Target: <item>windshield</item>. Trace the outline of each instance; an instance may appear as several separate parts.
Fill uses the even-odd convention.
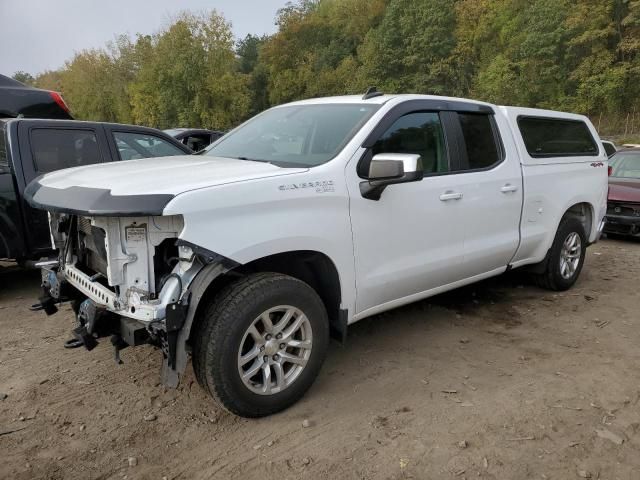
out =
[[[611,177],[640,179],[640,151],[635,152],[629,152],[619,153],[610,158],[609,162],[612,168]]]
[[[372,115],[380,105],[364,104],[315,104],[273,108],[257,116],[224,137],[203,152],[204,155],[225,157],[267,162],[284,167],[311,167],[323,164],[335,157],[346,144]]]

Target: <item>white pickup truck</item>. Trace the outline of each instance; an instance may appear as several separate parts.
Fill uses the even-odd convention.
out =
[[[72,300],[78,315],[75,336],[90,349],[99,337],[111,335],[116,349],[150,342],[163,350],[165,384],[176,385],[191,355],[198,382],[227,410],[246,417],[264,416],[291,406],[311,386],[324,360],[331,332],[344,339],[349,323],[519,267],[528,267],[541,286],[560,291],[572,286],[580,274],[587,247],[598,239],[607,205],[607,156],[595,130],[586,117],[567,113],[500,106],[462,99],[416,95],[383,95],[371,90],[364,96],[318,98],[275,107],[252,118],[197,155],[147,159],[74,168],[45,175],[30,184],[25,195],[32,205],[49,211],[53,245],[60,250],[59,262],[44,269],[42,305],[50,314],[58,301]]]

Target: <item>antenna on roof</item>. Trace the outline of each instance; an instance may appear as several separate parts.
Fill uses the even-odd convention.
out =
[[[383,92],[378,92],[376,86],[372,86],[367,89],[367,90],[365,94],[363,95],[362,100],[368,100],[368,99],[384,95]]]

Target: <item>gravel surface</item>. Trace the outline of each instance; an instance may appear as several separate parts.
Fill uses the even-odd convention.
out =
[[[259,421],[234,417],[215,406],[196,383],[191,368],[176,391],[159,385],[160,352],[150,347],[123,350],[123,365],[117,366],[107,338],[93,352],[63,349],[74,319],[68,306],[52,318],[27,310],[38,296],[38,274],[0,265],[0,478],[166,479],[325,479],[580,479],[640,479],[640,242],[604,240],[590,248],[581,279],[572,290],[560,294],[540,290],[515,273],[421,302],[359,322],[351,328],[346,347],[333,343],[320,377],[303,400],[285,412]]]

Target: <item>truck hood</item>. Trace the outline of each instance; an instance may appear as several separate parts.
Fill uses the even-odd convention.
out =
[[[640,203],[640,179],[625,179],[609,178],[609,190],[608,201]]]
[[[178,195],[188,191],[232,183],[303,172],[307,168],[281,168],[268,163],[198,155],[151,158],[91,165],[56,171],[37,178],[25,189],[25,198],[34,207],[57,212],[91,215],[116,216],[131,215],[161,215],[166,204]]]

